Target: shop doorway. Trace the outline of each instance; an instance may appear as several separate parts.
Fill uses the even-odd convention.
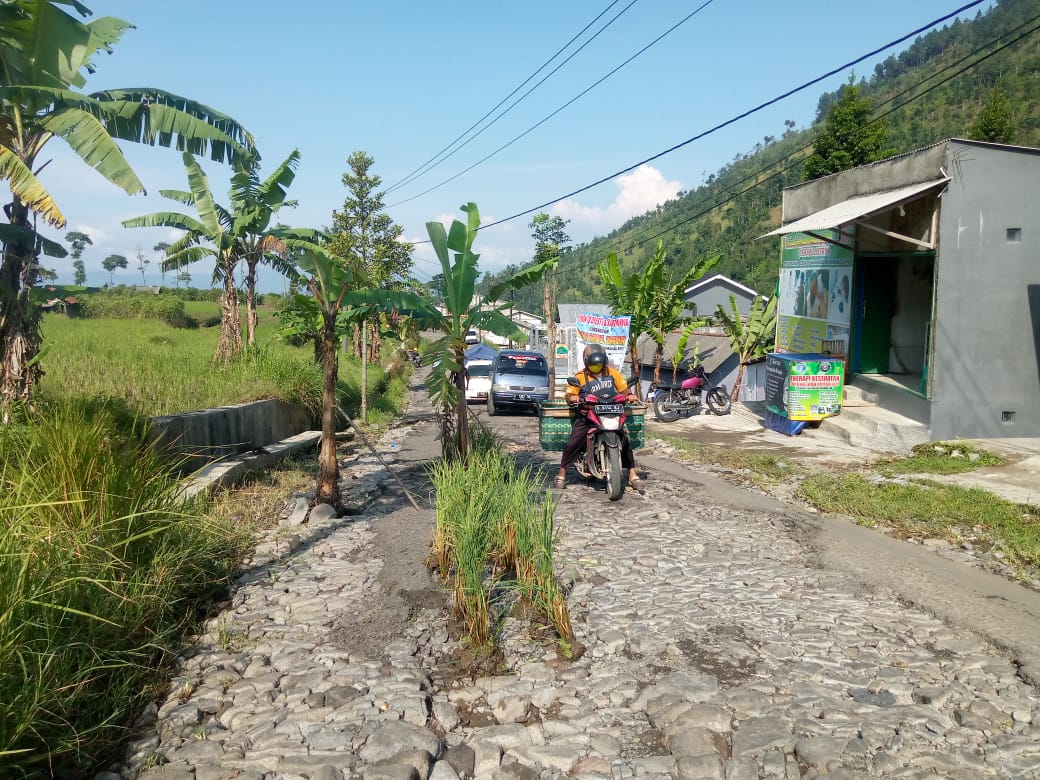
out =
[[[934,288],[934,251],[896,254],[856,255],[856,302],[853,325],[853,371],[862,374],[888,375],[908,389],[920,394],[925,393],[927,367],[930,350],[930,326],[932,319]]]

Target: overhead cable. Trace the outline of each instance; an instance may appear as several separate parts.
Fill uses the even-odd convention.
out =
[[[638,0],[633,0],[575,51],[490,123],[442,159],[438,159],[486,119],[534,78],[600,19],[621,0],[614,0],[536,70],[477,121],[432,157],[386,190],[387,194],[406,185],[418,178],[447,159],[473,140],[553,75],[577,54],[609,27]]]
[[[413,196],[391,205],[391,207],[409,202],[425,195],[458,178],[496,155],[524,137],[578,100],[659,42],[676,29],[713,2],[715,0],[706,0],[700,6],[634,54],[596,81],[545,117],[509,141],[463,170],[431,187]]]
[[[648,163],[656,160],[783,100],[884,51],[932,28],[965,11],[986,2],[988,0],[974,0],[932,21],[819,76],[779,95],[713,127],[653,155],[602,178],[588,185],[505,218],[480,226],[482,230],[505,223],[542,209],[591,189]]]

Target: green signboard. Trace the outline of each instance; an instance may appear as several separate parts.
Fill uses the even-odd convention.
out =
[[[843,229],[822,230],[816,235],[794,233],[784,236],[780,271],[777,338],[777,351],[795,353],[818,353],[823,351],[825,341],[842,341],[845,348],[837,351],[847,355],[851,309],[851,297],[854,235],[851,226]]]
[[[770,354],[767,359],[766,404],[770,411],[794,421],[815,421],[840,413],[844,381],[842,361],[819,354],[798,355],[790,354]]]

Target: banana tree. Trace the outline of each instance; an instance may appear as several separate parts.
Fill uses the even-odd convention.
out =
[[[719,256],[702,260],[677,280],[673,280],[666,266],[663,242],[659,241],[654,255],[645,267],[626,276],[622,273],[616,253],[611,252],[598,267],[612,313],[631,316],[628,348],[633,371],[639,367],[638,338],[645,333],[650,335],[656,345],[654,381],[659,381],[660,367],[666,336],[675,329],[690,325],[692,321],[682,313],[686,306],[683,294],[690,283],[701,276],[719,261]]]
[[[164,270],[176,270],[207,257],[215,259],[213,281],[222,285],[221,308],[221,333],[213,362],[227,362],[242,353],[242,340],[238,288],[235,282],[235,272],[239,262],[245,262],[247,271],[247,295],[254,296],[248,338],[255,340],[255,276],[257,263],[266,260],[284,273],[292,267],[286,257],[291,241],[315,239],[317,231],[269,227],[271,218],[281,206],[286,205],[285,189],[292,180],[298,152],[294,151],[265,182],[260,183],[253,160],[238,169],[232,179],[231,206],[226,208],[216,203],[204,171],[192,155],[186,152],[183,156],[190,191],[161,190],[160,195],[196,209],[197,216],[174,212],[159,212],[123,221],[123,227],[168,227],[184,231],[184,235],[169,247],[163,265]]]
[[[737,353],[739,361],[738,372],[731,397],[734,402],[738,400],[746,365],[765,356],[774,347],[777,317],[776,311],[778,298],[775,294],[764,302],[762,297],[756,295],[752,302],[746,323],[742,317],[734,295],[729,296],[731,312],[727,313],[720,303],[717,307],[716,315],[730,341],[732,349]]]
[[[688,304],[684,295],[688,287],[719,262],[721,254],[701,260],[678,279],[674,279],[666,266],[663,242],[659,241],[655,253],[644,272],[647,278],[644,283],[651,293],[650,310],[646,331],[655,344],[655,356],[654,383],[660,382],[660,371],[666,340],[669,334],[679,330],[684,344],[695,329],[703,325],[705,321],[686,314]]]
[[[454,220],[447,232],[441,222],[427,222],[427,231],[442,269],[437,278],[435,293],[444,308],[443,313],[426,299],[409,292],[380,290],[359,290],[345,296],[343,304],[383,311],[395,311],[411,317],[422,327],[439,331],[442,335],[430,345],[425,358],[433,367],[426,380],[426,386],[434,403],[441,407],[442,453],[445,458],[468,459],[469,433],[463,369],[466,333],[472,329],[481,329],[523,344],[527,337],[507,314],[508,304],[496,304],[506,292],[523,288],[538,282],[547,271],[557,267],[558,258],[553,257],[536,264],[505,281],[492,286],[481,298],[474,299],[479,257],[472,248],[480,223],[479,212],[475,203],[470,202],[460,208],[466,215],[466,223]]]
[[[302,272],[302,281],[313,297],[321,318],[321,325],[316,346],[323,368],[322,433],[316,484],[318,502],[338,507],[340,503],[339,472],[335,441],[337,404],[336,389],[338,378],[338,350],[337,319],[343,310],[345,295],[367,282],[364,270],[358,263],[349,266],[340,258],[331,256],[320,249],[313,247],[294,252],[295,263]]]
[[[0,281],[0,393],[4,422],[9,420],[11,406],[20,402],[29,405],[41,372],[37,358],[41,343],[38,314],[30,298],[38,279],[39,252],[61,258],[65,251],[37,236],[28,214],[32,213],[59,230],[66,226],[66,218],[39,176],[48,163],[39,160],[51,139],[60,138],[90,167],[131,195],[145,189],[115,141],[177,147],[221,161],[237,159],[253,153],[253,138],[231,118],[195,101],[152,88],[111,90],[90,94],[80,93],[97,53],[109,53],[131,24],[108,16],[88,23],[64,9],[69,6],[83,18],[91,11],[79,0],[3,0],[0,16],[0,179],[8,183],[13,199],[3,208],[9,223],[0,235],[3,247]]]

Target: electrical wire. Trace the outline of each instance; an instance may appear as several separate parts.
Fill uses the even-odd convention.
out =
[[[878,114],[870,120],[870,124],[876,123],[992,57],[1011,46],[1040,31],[1040,15],[1038,15],[988,41],[967,54],[878,104],[875,109],[883,108],[928,82],[978,54],[1009,34],[1013,34],[1031,25],[1035,25],[1020,35],[1002,44],[983,56],[950,74],[913,97]],[[804,157],[797,157],[812,148],[813,143],[809,142],[791,153],[785,158],[762,168],[735,182],[733,186],[739,186],[752,179],[757,179],[776,164],[788,162],[783,168],[745,188],[738,190],[728,197],[683,220],[648,237],[622,248],[620,251],[629,251],[672,232],[686,224],[697,220],[781,175],[804,161]]]
[[[562,200],[575,196],[673,152],[781,101],[892,47],[934,27],[943,22],[969,9],[986,2],[986,0],[973,0],[958,8],[894,40],[883,45],[761,104],[677,144],[583,187],[538,205],[480,227],[481,230],[500,225],[552,205]]]
[[[420,193],[391,205],[393,207],[409,202],[423,196],[460,177],[474,168],[490,159],[518,141],[571,105],[641,55],[713,2],[715,0],[705,0],[700,6],[616,67],[545,117],[506,143],[463,170]]]
[[[450,149],[492,114],[543,70],[621,0],[613,0],[611,3],[520,84],[472,125],[428,160],[387,189],[387,194],[417,179],[458,151],[489,127],[493,122],[462,144],[449,155],[432,165],[440,156]],[[632,0],[627,6],[597,32],[576,51],[495,119],[495,121],[510,110],[556,72],[586,46],[603,32],[633,5],[638,0]]]

